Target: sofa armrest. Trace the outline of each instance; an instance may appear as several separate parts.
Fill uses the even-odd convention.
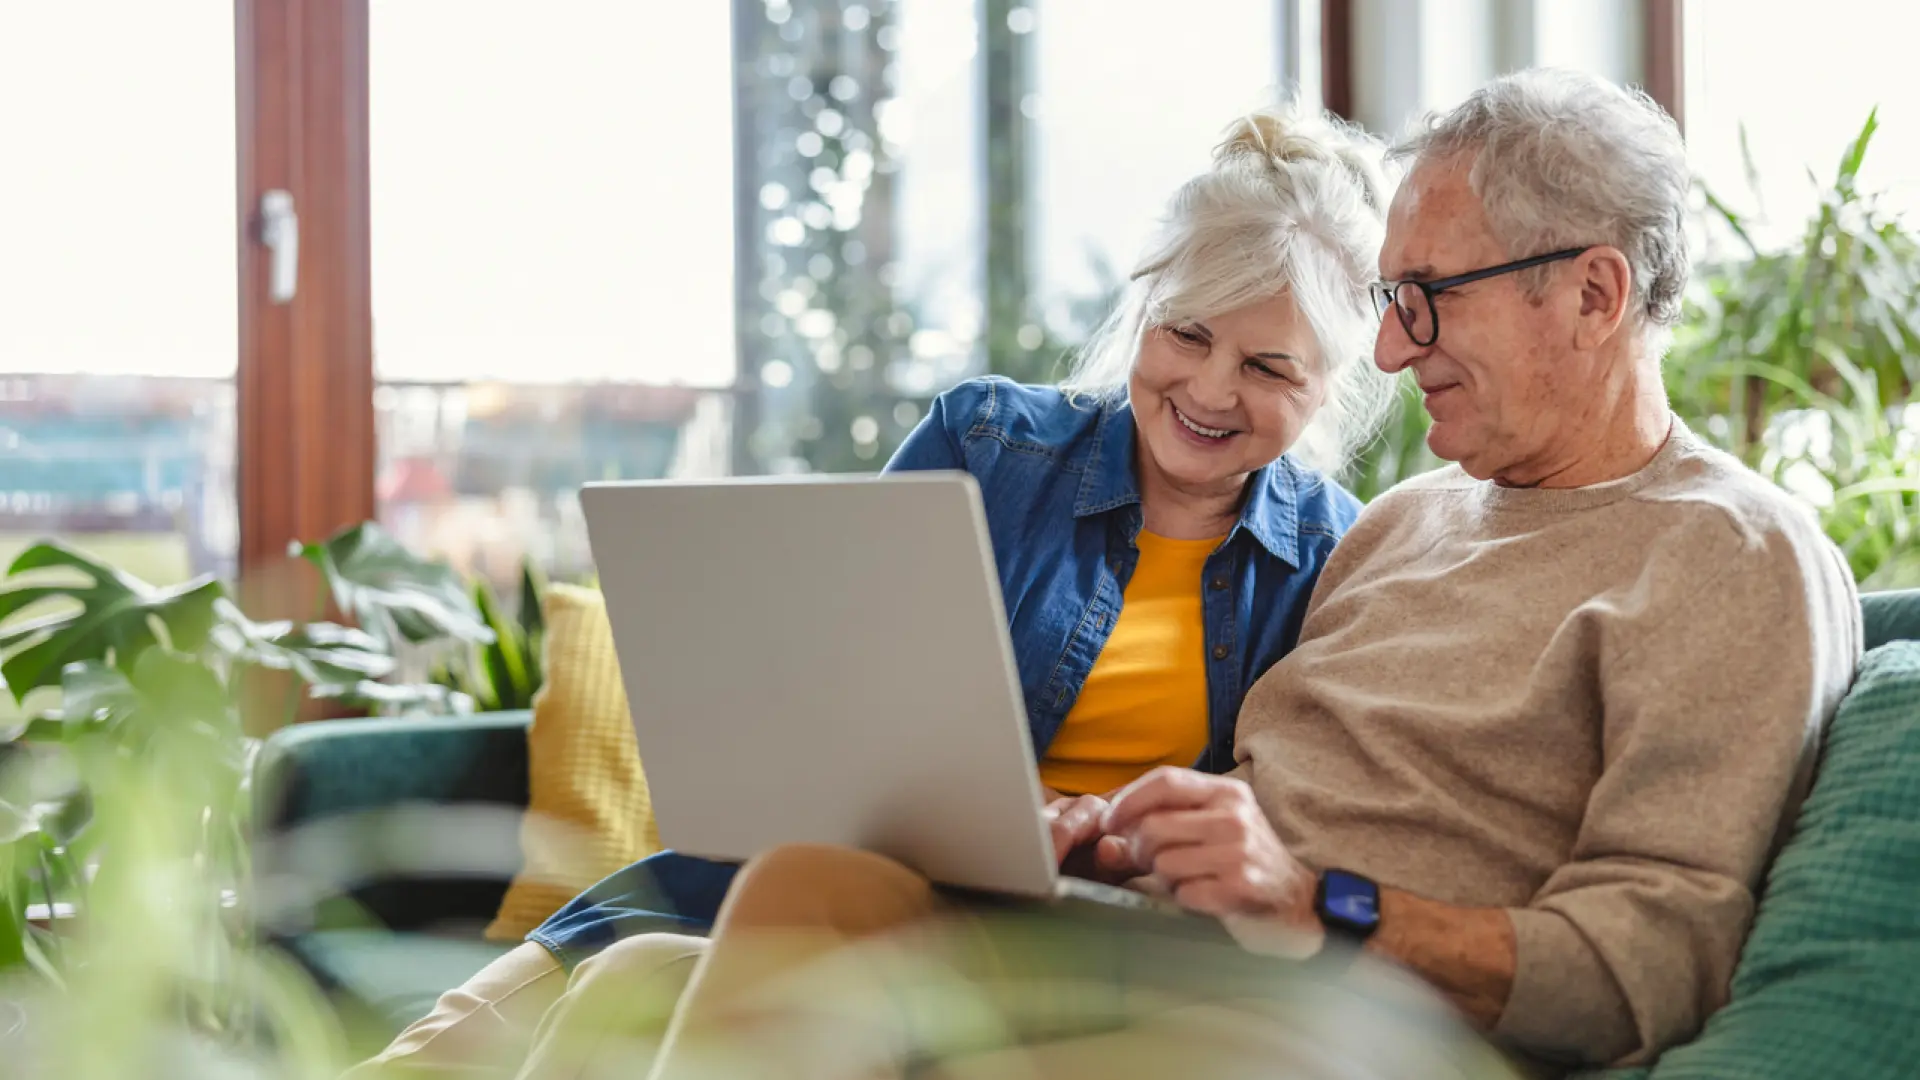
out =
[[[1865,636],[1865,649],[1870,650],[1896,640],[1920,640],[1920,588],[1862,594],[1861,598]]]
[[[491,918],[519,862],[518,829],[528,798],[527,713],[523,711],[469,716],[320,721],[287,727],[265,740],[253,770],[258,920],[270,938],[319,928],[376,924],[389,929],[450,929],[466,931]]]
[[[252,773],[256,810],[262,831],[277,832],[316,819],[410,802],[438,804],[480,802],[525,808],[528,800],[527,711],[462,716],[331,720],[292,725],[275,733],[262,746]]]

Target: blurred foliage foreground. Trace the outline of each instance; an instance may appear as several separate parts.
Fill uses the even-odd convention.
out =
[[[523,599],[521,619],[508,620],[483,585],[463,583],[446,565],[418,559],[371,524],[292,550],[319,570],[332,604],[359,627],[324,620],[254,622],[211,577],[159,588],[57,541],[32,545],[13,560],[0,595],[0,676],[27,718],[0,737],[0,1039],[0,1076],[118,1077],[216,1075],[216,1059],[236,1066],[266,1054],[274,1076],[332,1075],[349,1044],[324,999],[304,974],[274,951],[253,945],[249,847],[250,769],[258,743],[247,732],[292,721],[304,696],[380,713],[523,707],[538,684],[538,599]]]

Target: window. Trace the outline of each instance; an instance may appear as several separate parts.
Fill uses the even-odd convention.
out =
[[[1756,18],[1750,8],[1732,4],[1692,3],[1685,8],[1687,137],[1695,167],[1707,188],[1741,211],[1760,214],[1759,237],[1766,244],[1796,240],[1816,207],[1819,187],[1831,185],[1845,147],[1858,135],[1871,109],[1878,107],[1880,128],[1870,146],[1858,181],[1862,192],[1886,192],[1889,209],[1920,213],[1920,105],[1905,65],[1910,62],[1911,37],[1899,31],[1911,21],[1911,6],[1898,0],[1847,0],[1786,18]],[[1743,126],[1758,190],[1748,184],[1741,148]]]
[[[1035,24],[1037,94],[1025,107],[1035,119],[1035,278],[1048,330],[1068,342],[1081,341],[1117,293],[1167,200],[1179,185],[1209,166],[1211,151],[1235,116],[1273,101],[1279,84],[1277,5],[1270,0],[1219,0],[1187,5],[1177,15],[1157,0],[1051,0],[1038,6]]]
[[[0,173],[0,284],[8,314],[0,323],[0,560],[48,534],[64,537],[142,578],[168,584],[205,571],[232,575],[237,542],[235,495],[236,242],[233,6],[119,0],[104,4],[14,4],[0,9],[0,98],[8,101],[8,168]]]
[[[742,222],[737,319],[745,370],[734,460],[738,471],[865,472],[879,468],[921,415],[926,398],[977,369],[983,318],[977,79],[980,33],[970,0],[850,3],[829,0],[740,0],[736,7],[742,145],[737,176]]]
[[[1351,0],[1352,60],[1354,118],[1388,139],[1401,135],[1409,123],[1428,111],[1450,109],[1497,75],[1533,66],[1554,66],[1586,71],[1623,83],[1644,82],[1645,10],[1652,0],[1583,0],[1572,4],[1546,0]]]
[[[373,0],[370,6],[370,135],[379,514],[406,544],[447,556],[459,569],[510,582],[528,557],[570,576],[591,565],[574,493],[587,480],[718,474],[728,467],[729,390],[734,380],[731,38],[726,4],[638,4],[620,0]]]

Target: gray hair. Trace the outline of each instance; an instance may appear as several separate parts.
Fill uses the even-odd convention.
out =
[[[1469,184],[1482,203],[1494,237],[1513,259],[1584,245],[1607,244],[1623,252],[1631,265],[1634,309],[1630,316],[1653,357],[1664,355],[1680,316],[1690,265],[1685,223],[1690,183],[1683,142],[1676,124],[1649,96],[1588,74],[1556,69],[1530,69],[1503,77],[1478,90],[1451,112],[1430,115],[1391,151],[1391,160],[1412,160],[1413,166],[1470,156]],[[1537,296],[1552,269],[1523,271],[1522,283]]]
[[[1327,397],[1293,450],[1295,457],[1323,471],[1336,472],[1372,438],[1392,402],[1392,382],[1371,364],[1371,344],[1379,323],[1367,290],[1375,276],[1389,189],[1382,145],[1362,130],[1326,115],[1280,105],[1240,117],[1215,150],[1213,166],[1178,189],[1143,253],[1117,308],[1086,344],[1062,386],[1070,395],[1109,399],[1123,395],[1146,330],[1153,326],[1217,315],[1288,292],[1313,332],[1321,354]]]

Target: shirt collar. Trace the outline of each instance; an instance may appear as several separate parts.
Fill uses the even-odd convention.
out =
[[[1074,514],[1076,518],[1100,514],[1141,502],[1135,467],[1135,423],[1130,405],[1124,399],[1105,403],[1097,422],[1093,445],[1075,501]],[[1296,463],[1284,457],[1254,473],[1249,479],[1248,494],[1233,532],[1247,531],[1270,554],[1296,569],[1300,568],[1298,493],[1301,478]]]

